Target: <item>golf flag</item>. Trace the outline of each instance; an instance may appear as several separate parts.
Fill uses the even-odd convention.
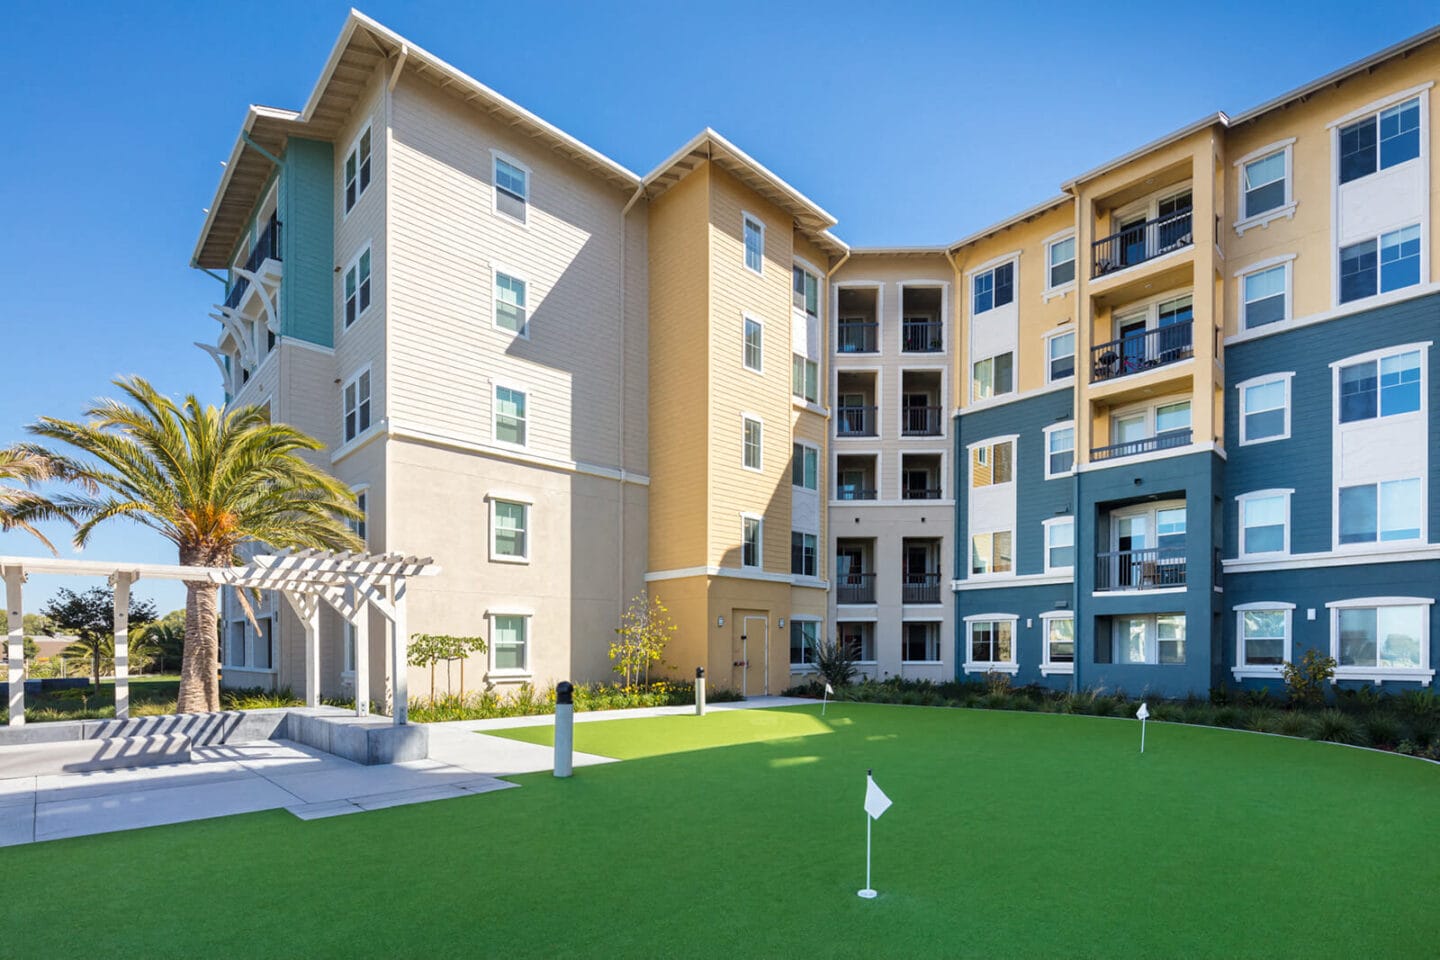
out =
[[[1142,702],[1135,716],[1143,721],[1147,719],[1149,715],[1148,706],[1146,702]]]
[[[830,695],[834,695],[834,691],[832,686],[828,681],[825,685],[825,694],[827,698]]]
[[[824,693],[822,699],[822,715],[823,717],[828,706],[828,696],[835,694],[832,685],[827,681],[825,684]]]
[[[867,772],[867,786],[864,804],[866,812],[872,820],[880,818],[893,803],[890,799],[874,781],[872,776]]]

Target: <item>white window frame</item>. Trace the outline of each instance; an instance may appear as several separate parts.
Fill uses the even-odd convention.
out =
[[[1042,521],[1043,533],[1044,569],[1047,574],[1056,573],[1074,573],[1074,554],[1077,548],[1076,543],[1074,517],[1070,515],[1049,518]],[[1051,535],[1054,530],[1069,526],[1071,533],[1072,564],[1067,566],[1054,566],[1051,562]]]
[[[348,218],[348,214],[357,206],[374,180],[373,165],[376,145],[372,123],[367,121],[358,131],[344,157],[341,168],[340,186],[342,215],[342,223]],[[354,202],[347,205],[346,196],[349,183],[346,172],[352,154],[356,159],[356,193]],[[370,146],[368,158],[371,166],[370,178],[362,183],[361,173],[365,165],[359,154],[361,142],[370,134],[369,142]]]
[[[818,445],[806,440],[794,439],[792,443],[792,458],[795,446],[801,448],[802,458],[808,455],[813,455],[815,464],[815,486],[806,486],[803,482],[799,484],[794,483],[793,463],[792,465],[791,480],[792,488],[805,490],[818,494],[822,486],[820,470],[821,451]],[[806,472],[803,460],[801,465],[802,481]]]
[[[1052,424],[1044,428],[1044,476],[1046,480],[1068,477],[1073,475],[1076,463],[1075,436],[1075,420],[1068,420]],[[1051,448],[1051,438],[1054,433],[1067,429],[1071,431],[1071,448],[1072,462],[1070,470],[1059,472],[1051,472],[1051,455],[1055,452]]]
[[[1040,613],[1042,655],[1041,672],[1042,676],[1059,675],[1072,675],[1074,671],[1074,658],[1070,661],[1051,661],[1050,637],[1049,635],[1052,622],[1059,620],[1069,620],[1072,624],[1072,643],[1074,647],[1073,655],[1078,658],[1079,646],[1074,634],[1074,612],[1068,609],[1047,611]]]
[[[1287,254],[1254,262],[1234,272],[1233,276],[1236,281],[1237,309],[1240,330],[1245,331],[1274,328],[1294,318],[1293,282],[1295,254]],[[1284,291],[1285,309],[1281,318],[1270,323],[1252,327],[1248,323],[1245,287],[1247,277],[1283,266],[1285,281]]]
[[[361,519],[350,523],[350,527],[359,539],[368,546],[369,541],[368,534],[368,527],[370,519],[369,502],[370,484],[359,484],[352,487],[351,491],[354,496],[357,508],[363,515]]]
[[[527,610],[494,609],[486,611],[485,616],[489,624],[489,633],[491,641],[488,645],[487,658],[487,674],[501,680],[521,680],[533,676],[534,642],[532,627],[534,616],[532,612]],[[495,655],[498,649],[496,627],[496,620],[500,618],[520,618],[524,624],[524,654],[525,666],[521,668],[496,668],[495,663]]]
[[[805,580],[812,580],[819,579],[822,566],[820,539],[818,532],[792,528],[792,551],[794,546],[793,539],[797,535],[811,538],[814,542],[814,573],[807,574],[802,571],[793,570],[793,555],[790,575]],[[805,544],[802,539],[802,551]]]
[[[760,218],[742,209],[742,264],[744,268],[758,276],[764,276],[766,228],[764,221]],[[748,247],[746,243],[747,227],[752,224],[758,228],[760,244],[759,268],[751,267],[748,261]]]
[[[797,625],[811,623],[816,625],[815,644],[817,648],[824,635],[824,619],[818,616],[793,614],[790,618],[790,627],[792,631]],[[790,664],[790,670],[791,674],[806,673],[814,673],[818,668],[814,662],[803,662],[797,663],[791,659]]]
[[[499,263],[491,263],[491,296],[490,300],[492,327],[508,336],[526,340],[530,340],[529,325],[531,314],[531,283],[528,277],[521,272]],[[499,278],[503,275],[523,285],[525,305],[522,309],[524,313],[524,319],[520,330],[516,331],[499,324],[500,306],[500,295]]]
[[[1289,555],[1291,551],[1291,501],[1295,490],[1278,488],[1245,492],[1236,496],[1237,508],[1237,557],[1244,559],[1272,559]],[[1246,550],[1246,529],[1245,514],[1248,503],[1254,500],[1276,498],[1283,498],[1284,512],[1282,539],[1282,548],[1278,551],[1250,552]],[[1188,513],[1187,515],[1187,534],[1188,532]]]
[[[1182,611],[1164,611],[1155,613],[1140,613],[1118,614],[1112,617],[1108,628],[1111,633],[1111,658],[1109,666],[1141,666],[1175,668],[1191,665],[1190,654],[1188,615]],[[1159,645],[1158,622],[1161,617],[1168,618],[1179,617],[1184,623],[1185,639],[1185,657],[1180,663],[1164,663],[1159,660]],[[1145,649],[1146,659],[1142,661],[1121,661],[1114,655],[1119,646],[1118,622],[1122,620],[1137,620],[1144,621],[1146,628]]]
[[[1353,305],[1380,301],[1380,298],[1397,296],[1403,291],[1414,291],[1429,284],[1429,257],[1428,216],[1421,210],[1416,221],[1382,229],[1372,235],[1356,238],[1343,245],[1336,244],[1334,250],[1334,303],[1337,308],[1351,309]],[[1416,283],[1388,289],[1383,288],[1382,264],[1381,257],[1385,248],[1383,242],[1386,236],[1415,227],[1419,233],[1418,276]],[[1375,244],[1376,293],[1349,300],[1342,300],[1343,250],[1372,240]]]
[[[763,515],[752,513],[743,512],[740,514],[741,526],[740,565],[742,569],[764,570],[764,529],[765,519]],[[746,524],[750,521],[756,521],[755,563],[747,564],[744,557],[745,545],[745,534]],[[817,573],[819,560],[817,555]]]
[[[1330,655],[1337,663],[1332,682],[1343,680],[1372,680],[1377,686],[1386,680],[1418,681],[1423,685],[1430,685],[1435,673],[1431,666],[1431,608],[1436,600],[1426,597],[1383,596],[1354,598],[1326,603],[1330,616]],[[1378,608],[1392,606],[1416,606],[1421,608],[1423,616],[1422,637],[1420,645],[1421,668],[1350,666],[1340,666],[1340,642],[1338,624],[1340,610],[1358,608]]]
[[[1158,408],[1185,403],[1190,406],[1191,422],[1190,429],[1192,444],[1194,437],[1194,398],[1188,394],[1172,394],[1166,396],[1111,410],[1109,416],[1111,426],[1110,445],[1118,443],[1114,436],[1113,425],[1117,419],[1124,419],[1142,412],[1145,416],[1147,433],[1145,440],[1153,440],[1157,436]],[[1186,448],[1176,447],[1155,452],[1162,453],[1183,452]],[[1123,459],[1112,456],[1111,460]]]
[[[1283,676],[1284,664],[1293,660],[1293,615],[1296,605],[1292,603],[1275,601],[1261,601],[1236,605],[1233,609],[1236,619],[1236,636],[1235,659],[1231,671],[1236,680],[1248,678],[1277,678]],[[1283,644],[1282,663],[1273,665],[1263,664],[1249,664],[1245,663],[1246,649],[1246,640],[1244,628],[1244,616],[1246,612],[1283,612]]]
[[[342,445],[353,443],[363,437],[376,427],[377,421],[374,415],[374,379],[371,364],[366,363],[342,383],[341,395],[342,415],[341,427]],[[346,395],[353,384],[356,392],[356,432],[352,435],[346,434],[346,421],[348,414],[346,403]],[[369,421],[362,429],[360,425],[360,411],[363,406],[366,410]],[[366,381],[367,395],[363,402],[360,398],[360,382],[363,377]]]
[[[490,531],[489,539],[489,560],[493,562],[519,564],[527,564],[531,561],[533,499],[523,495],[505,492],[487,494]],[[498,553],[497,547],[497,535],[499,531],[496,506],[501,503],[521,506],[524,510],[523,526],[521,530],[523,535],[524,553],[515,555]]]
[[[1078,341],[1077,328],[1067,323],[1045,335],[1044,339],[1045,351],[1044,358],[1046,383],[1052,385],[1073,382],[1078,364],[1078,354],[1076,348]],[[1061,377],[1052,377],[1052,364],[1056,358],[1051,355],[1052,344],[1057,340],[1066,336],[1072,337],[1072,351],[1069,355],[1072,360],[1072,371],[1070,375]]]
[[[1018,304],[1020,279],[1019,272],[1019,254],[1011,254],[981,266],[967,275],[967,290],[970,300],[970,315],[972,319],[983,315],[999,308]],[[1009,265],[1012,269],[1012,298],[1004,304],[995,304],[993,273],[1000,268]],[[992,274],[991,292],[993,305],[982,311],[976,311],[976,300],[975,281],[986,274]]]
[[[901,663],[905,665],[938,665],[943,663],[944,656],[943,649],[943,621],[928,619],[904,620],[901,624]],[[935,632],[935,651],[936,655],[935,659],[914,660],[905,658],[905,632],[911,625],[921,625],[933,627]]]
[[[1430,127],[1429,120],[1429,92],[1435,82],[1429,81],[1420,85],[1388,95],[1327,123],[1331,134],[1332,180],[1336,190],[1407,163],[1417,162],[1428,163]],[[1380,167],[1379,162],[1380,141],[1378,134],[1379,115],[1416,97],[1419,99],[1419,153],[1417,157],[1389,167]],[[1342,129],[1373,117],[1377,125],[1376,156],[1376,169],[1368,174],[1342,184],[1340,180],[1340,138]]]
[[[362,319],[374,304],[375,300],[374,295],[375,260],[371,241],[367,240],[358,250],[347,264],[341,278],[341,308],[342,330],[348,330]],[[370,299],[362,308],[360,295],[362,283],[359,273],[360,260],[369,253],[370,272],[364,282],[370,283]],[[355,275],[356,283],[356,315],[353,321],[348,319],[348,301],[347,286],[352,271]]]
[[[1076,231],[1069,229],[1046,239],[1044,246],[1045,293],[1047,300],[1056,296],[1062,295],[1075,287],[1079,271],[1079,251]],[[1051,285],[1053,264],[1052,259],[1052,248],[1068,240],[1075,241],[1074,255],[1071,261],[1075,267],[1075,273],[1070,281],[1055,285]]]
[[[1017,392],[1018,372],[1016,368],[1016,350],[1013,348],[994,355],[977,359],[971,362],[970,390],[972,403],[992,402],[1002,397],[1013,395]],[[1011,359],[1011,382],[1008,390],[1001,392],[995,388],[995,362],[999,357],[1008,355]],[[992,392],[987,396],[980,396],[977,389],[978,381],[976,374],[976,369],[981,363],[991,363],[990,382]]]
[[[490,152],[492,158],[491,169],[492,211],[510,222],[528,226],[528,216],[531,196],[533,192],[533,174],[529,166],[510,155],[492,148]],[[501,161],[519,170],[525,175],[525,194],[520,199],[524,206],[525,216],[518,218],[501,210],[499,201],[502,189],[498,182],[498,166]],[[514,192],[504,189],[507,195],[514,196]]]
[[[1241,213],[1233,225],[1236,235],[1243,235],[1248,229],[1267,226],[1269,222],[1282,218],[1293,218],[1297,205],[1294,194],[1293,146],[1297,139],[1293,137],[1261,146],[1233,162],[1237,172],[1237,208]],[[1282,151],[1284,155],[1284,200],[1280,206],[1253,215],[1245,211],[1245,175],[1247,165],[1266,159]]]
[[[741,465],[744,470],[757,473],[763,473],[764,465],[764,455],[763,451],[764,439],[764,426],[762,418],[758,415],[751,413],[742,413],[742,454]],[[747,427],[752,421],[757,427],[757,462],[753,467],[747,463],[748,447]]]
[[[1018,657],[1019,637],[1018,615],[1007,613],[985,613],[967,616],[963,619],[966,626],[964,638],[965,642],[963,669],[965,673],[1001,673],[1013,675],[1019,671]],[[1009,622],[1011,626],[1011,651],[1012,659],[1008,661],[972,661],[974,625],[981,623],[997,623]]]
[[[764,372],[765,337],[765,322],[757,316],[748,312],[742,312],[742,366],[745,370],[763,376]],[[752,323],[758,328],[759,338],[757,343],[759,366],[751,366],[749,362],[749,330]]]
[[[968,445],[966,451],[967,479],[968,489],[984,489],[975,485],[974,457],[976,449],[985,449],[989,458],[993,476],[994,448],[1001,445],[1011,445],[1011,480],[998,482],[993,480],[984,487],[1002,486],[1015,483],[1018,470],[1016,462],[1019,436],[1013,434],[992,437],[976,441]]]
[[[530,391],[505,383],[495,382],[492,386],[491,396],[492,404],[491,414],[492,442],[507,448],[522,449],[529,446],[530,435],[528,428]],[[521,442],[500,439],[498,435],[499,401],[498,392],[502,389],[521,395],[524,408],[522,415],[518,418],[520,422],[522,438]]]
[[[226,621],[227,628],[223,646],[223,666],[239,669],[248,669],[250,641],[250,628],[247,618],[243,616],[233,617]],[[233,657],[232,641],[231,632],[237,624],[241,630],[240,644],[241,660],[237,662]]]
[[[1414,343],[1393,345],[1334,361],[1330,364],[1332,380],[1332,428],[1340,428],[1373,420],[1402,421],[1413,418],[1424,419],[1428,417],[1428,352],[1434,341],[1424,341]],[[1420,374],[1420,406],[1419,410],[1385,415],[1380,410],[1380,386],[1377,379],[1377,411],[1375,417],[1341,423],[1340,373],[1343,368],[1370,362],[1376,363],[1378,377],[1380,364],[1383,360],[1418,351],[1421,355],[1419,366]]]
[[[965,560],[968,580],[978,581],[1005,579],[1013,579],[1017,574],[1018,559],[1017,554],[1017,539],[1013,528],[998,529],[970,533],[966,546]],[[995,570],[995,554],[994,537],[1003,533],[1010,537],[1011,551],[1010,570]],[[975,540],[979,537],[990,537],[989,571],[976,573],[974,569]]]
[[[1292,381],[1295,374],[1292,370],[1267,374],[1249,379],[1236,385],[1239,441],[1240,446],[1254,445],[1285,440],[1291,438],[1292,407]],[[1283,385],[1284,398],[1283,402],[1284,424],[1282,432],[1276,435],[1250,439],[1247,430],[1246,390],[1267,385],[1280,381]]]
[[[878,663],[878,643],[876,638],[878,618],[874,617],[856,616],[848,616],[842,619],[837,616],[836,623],[836,641],[840,642],[843,635],[842,627],[851,625],[869,624],[869,638],[872,656],[868,659],[863,657],[863,639],[859,652],[860,656],[852,662],[858,665],[873,666]]]
[[[792,400],[803,406],[814,408],[819,406],[822,400],[820,366],[818,361],[811,359],[800,353],[792,352],[792,383],[791,390]],[[799,361],[801,365],[802,381],[800,385],[801,392],[795,392],[794,373],[794,361]],[[805,390],[812,369],[814,374],[815,395],[812,399]]]

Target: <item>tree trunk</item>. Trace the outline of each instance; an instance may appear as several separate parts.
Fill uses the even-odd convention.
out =
[[[219,680],[219,646],[217,634],[218,585],[207,581],[185,581],[186,593],[185,635],[182,652],[181,674],[177,704],[177,713],[215,712],[220,709]],[[181,548],[180,560],[183,565],[214,566],[220,559],[202,548]]]
[[[101,651],[99,638],[94,638],[92,648],[92,658],[93,684],[98,695],[101,679]]]

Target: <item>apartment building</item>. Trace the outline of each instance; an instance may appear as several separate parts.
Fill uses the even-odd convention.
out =
[[[492,643],[469,679],[498,688],[609,676],[606,651],[626,599],[645,590],[669,605],[680,627],[666,660],[751,695],[778,692],[809,673],[821,638],[842,640],[869,676],[940,680],[1006,673],[1014,682],[1174,694],[1279,682],[1282,664],[1314,649],[1338,659],[1338,683],[1431,684],[1440,502],[1429,488],[1433,334],[1440,307],[1434,274],[1431,87],[1440,70],[1440,30],[1422,34],[1234,117],[1219,112],[1069,180],[1053,198],[944,247],[850,248],[832,233],[835,218],[753,158],[708,128],[647,174],[635,174],[366,17],[353,12],[303,109],[250,108],[197,245],[193,262],[225,282],[211,343],[229,403],[257,403],[327,443],[319,460],[356,489],[370,548],[432,555],[445,571],[411,596],[412,631],[485,635]],[[226,599],[226,683],[302,687],[299,624],[284,610],[262,605],[259,631]],[[322,626],[322,688],[353,690],[357,638],[334,617]],[[376,693],[390,664],[378,621],[363,637]]]

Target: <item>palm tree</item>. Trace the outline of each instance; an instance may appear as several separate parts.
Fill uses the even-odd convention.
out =
[[[56,553],[55,547],[25,516],[37,513],[43,514],[49,505],[44,497],[27,488],[10,486],[0,482],[0,530],[21,529],[31,534],[41,541],[52,553]],[[62,478],[64,463],[23,447],[0,450],[0,481],[18,481],[26,485]]]
[[[22,504],[16,515],[20,521],[63,515],[76,523],[75,546],[84,547],[97,525],[114,518],[127,518],[159,533],[176,546],[181,565],[220,566],[239,562],[238,549],[249,542],[281,548],[359,549],[363,546],[347,522],[361,518],[351,490],[300,454],[325,448],[323,443],[285,424],[272,424],[266,407],[246,406],[223,410],[203,404],[192,394],[179,404],[156,391],[145,379],[134,377],[113,381],[129,402],[104,398],[93,403],[85,423],[42,417],[28,428],[34,435],[61,442],[83,457],[79,459],[37,447],[25,447],[83,487],[42,504]],[[185,635],[177,709],[183,713],[219,710],[218,588],[213,582],[186,581]]]

